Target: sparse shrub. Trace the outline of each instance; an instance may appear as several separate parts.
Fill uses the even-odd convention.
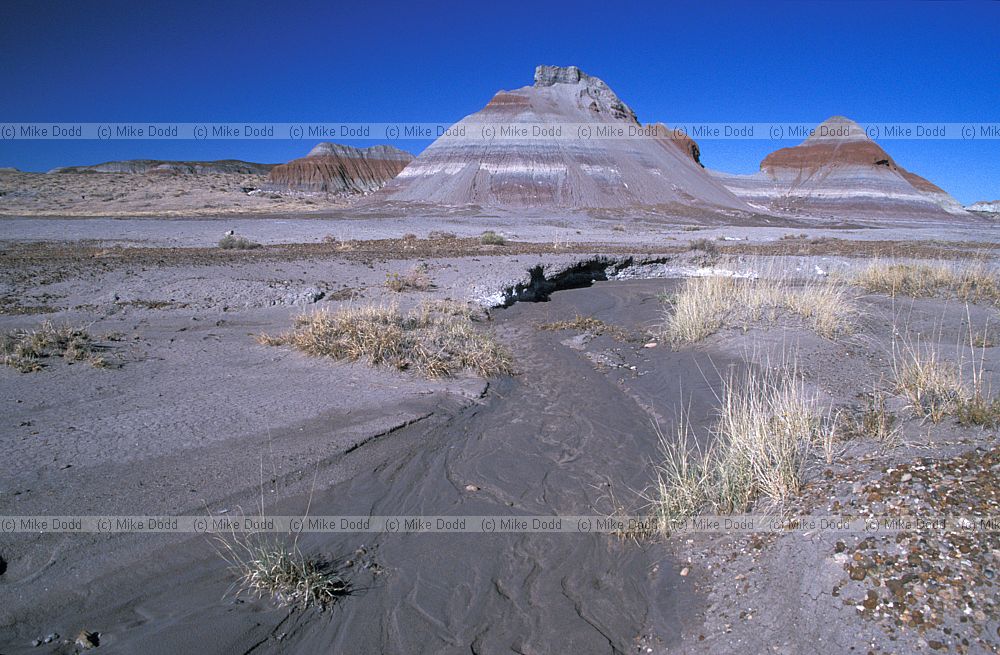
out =
[[[425,265],[418,265],[413,267],[404,274],[394,273],[388,273],[385,284],[387,288],[395,292],[401,292],[409,290],[420,291],[427,291],[433,286]]]
[[[991,398],[977,392],[966,398],[958,399],[955,414],[959,423],[964,426],[978,426],[993,428],[1000,426],[1000,398],[996,397]]]
[[[704,252],[710,255],[714,255],[718,254],[719,250],[717,243],[708,239],[701,238],[691,241],[689,244],[689,249],[692,250]]]
[[[621,327],[609,324],[601,320],[591,316],[576,315],[574,319],[570,320],[547,323],[539,325],[539,329],[547,331],[568,330],[573,330],[583,332],[587,332],[595,335],[608,334],[620,340],[628,340],[628,333]]]
[[[915,298],[938,297],[954,297],[967,302],[984,302],[1000,304],[1000,281],[996,274],[982,265],[963,266],[942,262],[931,265],[926,263],[894,263],[874,262],[854,276],[853,282],[869,292],[886,294],[891,296],[900,295]]]
[[[218,247],[222,249],[233,250],[248,250],[260,248],[261,244],[254,242],[247,238],[239,235],[225,235],[218,243]]]
[[[493,231],[485,231],[480,238],[480,243],[484,245],[494,245],[501,246],[506,245],[507,242],[505,237]]]
[[[418,307],[419,311],[425,312],[436,313],[458,317],[473,321],[480,321],[488,318],[486,311],[482,307],[447,299],[426,300]]]
[[[228,563],[237,580],[237,584],[242,592],[273,599],[279,606],[296,607],[303,610],[312,607],[326,608],[351,592],[350,583],[333,563],[304,556],[295,544],[287,546],[262,534],[239,535],[234,533],[230,539],[219,539],[218,552]]]
[[[450,240],[457,239],[457,235],[454,233],[445,231],[433,230],[428,235],[428,239],[435,240]]]
[[[407,241],[414,241],[418,239],[417,235],[413,233],[407,233],[402,236],[402,240]]]
[[[969,396],[967,388],[962,382],[960,367],[954,363],[942,359],[937,348],[931,345],[918,343],[904,342],[893,342],[893,373],[896,390],[906,398],[911,409],[920,416],[937,423],[950,414],[954,413],[962,399]]]
[[[14,368],[22,372],[34,372],[43,369],[42,359],[58,356],[69,362],[87,361],[95,367],[106,368],[111,366],[109,361],[95,352],[99,347],[87,331],[67,325],[56,325],[46,320],[37,330],[17,330],[0,334],[0,358],[3,364]]]
[[[623,224],[618,224],[612,227],[612,231],[621,232],[626,232],[626,228]]]
[[[331,234],[327,234],[322,237],[322,243],[334,244],[338,243],[339,239],[335,236]]]
[[[830,338],[850,332],[852,318],[856,310],[844,287],[828,278],[821,282],[811,282],[796,286],[783,279],[746,279],[718,276],[687,278],[680,289],[668,303],[662,330],[666,338],[675,343],[693,343],[711,335],[726,326],[741,326],[746,329],[754,322],[774,322],[782,311],[801,317],[812,330],[823,337]]]
[[[653,512],[663,530],[701,511],[709,510],[716,513],[745,512],[761,499],[782,502],[800,493],[804,469],[813,448],[823,440],[829,416],[819,409],[816,399],[807,394],[794,368],[781,370],[751,370],[744,378],[729,378],[724,385],[718,417],[711,430],[711,445],[706,451],[690,445],[690,426],[685,416],[673,440],[660,434],[662,459],[655,467],[656,482],[650,499]]]
[[[897,444],[899,437],[899,431],[896,426],[897,418],[888,408],[886,393],[878,389],[874,389],[871,393],[865,394],[865,403],[860,413],[848,419],[847,431],[853,436],[871,439],[885,446],[893,446]]]
[[[323,310],[297,317],[292,332],[279,336],[262,335],[258,340],[265,345],[289,345],[310,355],[353,361],[364,359],[374,366],[385,366],[401,370],[413,370],[432,378],[450,376],[465,368],[485,377],[509,374],[513,371],[511,354],[492,335],[476,330],[470,318],[440,311],[439,305],[424,305],[406,314],[394,306],[370,306],[341,308],[335,311]]]

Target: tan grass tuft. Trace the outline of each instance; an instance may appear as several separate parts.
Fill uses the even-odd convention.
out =
[[[660,435],[662,460],[656,467],[656,480],[651,502],[655,516],[664,529],[705,509],[718,513],[745,512],[761,498],[781,502],[800,493],[805,464],[812,449],[823,442],[830,413],[821,411],[815,398],[807,394],[795,369],[752,371],[742,378],[731,378],[725,383],[718,416],[711,430],[712,446],[706,450],[690,447],[690,431],[687,420],[683,420],[673,441]]]
[[[433,284],[428,274],[426,265],[416,265],[403,274],[395,273],[388,273],[386,279],[385,286],[390,290],[396,292],[401,292],[410,290],[417,291],[426,291],[432,288]]]
[[[258,596],[272,598],[278,605],[305,609],[315,606],[325,608],[351,592],[349,583],[332,564],[304,556],[296,545],[287,546],[275,539],[270,539],[261,534],[253,533],[247,535],[234,534],[230,539],[219,539],[218,553],[226,560],[237,579],[239,590]]]
[[[1000,304],[1000,278],[983,264],[960,265],[946,262],[928,263],[896,263],[875,261],[852,278],[853,283],[872,293],[880,293],[892,296],[900,295],[914,298],[953,297],[967,302]]]
[[[663,331],[666,338],[675,343],[693,343],[710,336],[724,327],[741,327],[746,329],[756,322],[774,323],[783,312],[797,315],[816,333],[828,339],[850,332],[852,320],[856,310],[845,286],[833,280],[795,285],[784,279],[747,279],[719,276],[687,278],[677,293],[668,303],[668,310],[664,315]]]
[[[394,306],[343,307],[334,311],[324,310],[297,317],[292,332],[279,336],[262,335],[258,340],[269,345],[286,344],[311,355],[351,361],[364,360],[375,366],[383,366],[404,370],[414,370],[430,378],[450,376],[465,368],[485,377],[509,374],[513,371],[511,354],[490,334],[477,330],[469,315],[441,312],[441,305],[425,305],[407,313]]]
[[[42,360],[51,357],[59,357],[70,362],[87,361],[97,368],[110,368],[110,361],[94,352],[99,349],[95,341],[87,331],[67,325],[56,325],[46,320],[36,330],[16,330],[0,334],[0,362],[23,372],[32,372],[42,370]]]

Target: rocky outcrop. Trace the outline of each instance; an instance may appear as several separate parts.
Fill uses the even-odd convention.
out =
[[[270,171],[266,188],[270,190],[291,190],[340,194],[368,193],[379,189],[396,176],[414,158],[411,154],[390,146],[382,145],[361,149],[339,144],[324,142],[314,147],[307,156],[275,167]]]
[[[668,207],[675,210],[750,211],[749,207],[700,166],[698,145],[687,136],[675,136],[664,125],[640,125],[635,113],[604,82],[573,67],[538,66],[533,86],[498,92],[483,109],[461,120],[429,147],[377,195],[383,199],[451,206],[602,208]],[[483,136],[482,123],[512,125],[529,124],[545,128],[539,133]],[[563,125],[593,126],[593,139],[551,132]],[[597,131],[610,129],[625,132],[625,138],[602,138]]]
[[[797,146],[778,150],[765,157],[757,174],[744,176],[713,173],[719,180],[741,198],[770,210],[809,215],[837,215],[866,214],[905,217],[967,215],[960,204],[946,192],[927,180],[905,169],[897,163],[853,121],[836,115],[820,124],[804,142]]]
[[[204,174],[221,173],[244,174],[267,174],[272,168],[274,164],[263,164],[234,160],[204,161],[134,160],[114,161],[88,166],[71,166],[52,169],[48,173],[115,173],[138,174],[150,173],[175,174]]]
[[[1000,200],[996,200],[994,201],[979,201],[965,207],[966,211],[994,214],[1000,214]]]

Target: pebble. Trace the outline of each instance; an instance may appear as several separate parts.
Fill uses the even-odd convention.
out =
[[[683,567],[680,572],[680,576],[685,577],[689,575],[690,571],[689,567]]]
[[[644,348],[654,348],[658,345],[657,342],[649,342],[645,344],[644,343]]]
[[[99,633],[91,632],[83,628],[78,634],[75,640],[75,644],[85,650],[95,648],[99,645]]]
[[[465,490],[468,492],[476,492],[480,490],[481,489],[477,486],[473,484],[469,484],[465,486]]]

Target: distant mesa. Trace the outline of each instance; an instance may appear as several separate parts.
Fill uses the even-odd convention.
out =
[[[0,173],[18,173],[21,171],[15,167],[0,167]]]
[[[275,164],[263,164],[234,160],[204,161],[145,160],[136,160],[114,161],[88,166],[73,166],[61,167],[50,170],[49,174],[82,173],[172,174],[212,174],[219,173],[242,174],[255,174],[266,175]]]
[[[265,188],[273,191],[290,190],[339,194],[361,194],[378,190],[407,166],[414,158],[412,154],[387,145],[381,145],[360,149],[345,145],[323,142],[315,146],[306,156],[275,167],[270,171]]]
[[[839,116],[834,116],[820,124],[806,140],[797,146],[780,149],[766,156],[760,166],[760,172],[749,176],[733,175],[716,172],[715,176],[739,197],[774,211],[821,215],[833,212],[841,213],[890,215],[967,215],[962,206],[949,194],[926,179],[908,171],[898,164],[852,120]]]
[[[676,136],[663,125],[640,125],[635,112],[600,79],[586,74],[577,67],[538,66],[535,72],[534,85],[497,93],[483,109],[461,120],[431,145],[377,195],[388,200],[450,206],[472,205],[510,207],[615,208],[669,206],[675,210],[698,209],[749,212],[750,207],[701,167],[699,146],[687,136]],[[502,138],[482,139],[477,124],[483,123],[540,124],[549,132],[561,124],[587,124],[603,130],[643,131],[649,138],[570,138],[554,133],[506,135]]]
[[[979,201],[965,207],[966,211],[983,213],[1000,214],[1000,200],[995,200],[993,201]]]

